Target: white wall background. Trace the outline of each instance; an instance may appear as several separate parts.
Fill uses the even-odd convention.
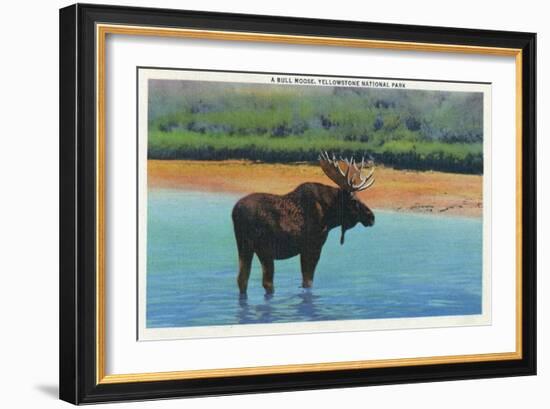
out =
[[[0,176],[2,196],[0,203],[0,241],[2,248],[0,262],[4,285],[0,286],[1,357],[0,364],[1,406],[9,408],[26,407],[61,407],[67,405],[57,400],[58,354],[58,8],[70,4],[64,0],[5,2],[2,6],[0,84]],[[397,23],[527,31],[538,32],[538,158],[539,253],[538,270],[539,376],[512,378],[269,394],[122,404],[112,407],[169,407],[209,408],[238,405],[242,408],[315,406],[332,407],[346,403],[353,407],[410,407],[415,408],[520,407],[526,404],[534,408],[547,407],[550,397],[550,356],[547,351],[549,297],[543,294],[550,289],[545,273],[550,266],[548,231],[550,227],[550,217],[542,210],[550,206],[547,178],[550,168],[550,143],[545,139],[549,126],[546,116],[550,108],[549,93],[544,93],[550,57],[548,14],[544,2],[525,0],[517,2],[466,0],[452,2],[395,0],[390,3],[343,0],[336,2],[313,2],[282,0],[266,3],[249,0],[203,0],[113,1],[105,0],[98,3],[191,9]]]

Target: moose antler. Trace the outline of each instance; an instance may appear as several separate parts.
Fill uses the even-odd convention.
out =
[[[362,176],[362,172],[365,166],[365,161],[363,156],[360,167],[358,167],[353,157],[349,160],[340,158],[338,161],[333,153],[332,160],[326,151],[320,154],[319,158],[321,168],[327,176],[341,188],[351,193],[365,190],[372,186],[375,180],[374,177],[374,167],[372,167],[369,173],[364,177]],[[340,167],[341,162],[345,164],[345,171]]]

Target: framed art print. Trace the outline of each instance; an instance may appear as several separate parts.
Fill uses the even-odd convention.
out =
[[[535,34],[121,7],[74,5],[60,10],[61,142],[60,397],[68,402],[81,403],[521,375],[535,374]]]

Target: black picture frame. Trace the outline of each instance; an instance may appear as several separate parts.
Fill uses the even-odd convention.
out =
[[[60,9],[60,317],[60,399],[76,404],[116,401],[299,390],[511,376],[536,374],[536,155],[535,144],[536,122],[536,34],[532,33],[402,25],[190,11],[78,4]],[[522,212],[521,217],[522,233],[521,354],[519,359],[310,372],[284,373],[192,379],[110,383],[98,383],[97,324],[97,238],[96,143],[96,23],[217,30],[323,37],[379,40],[396,42],[440,44],[519,49],[522,55],[522,105]]]

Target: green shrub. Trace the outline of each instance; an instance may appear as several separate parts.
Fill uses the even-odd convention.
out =
[[[464,173],[482,173],[483,167],[482,144],[447,144],[439,142],[431,142],[391,141],[379,146],[359,141],[348,141],[336,139],[321,135],[316,137],[311,136],[306,138],[293,135],[283,138],[274,138],[263,135],[231,136],[180,131],[167,132],[153,131],[149,133],[148,158],[153,159],[185,159],[208,160],[243,159],[272,163],[317,162],[320,151],[326,151],[347,157],[353,156],[358,160],[363,156],[374,159],[375,162],[398,168],[426,170],[437,170]]]

